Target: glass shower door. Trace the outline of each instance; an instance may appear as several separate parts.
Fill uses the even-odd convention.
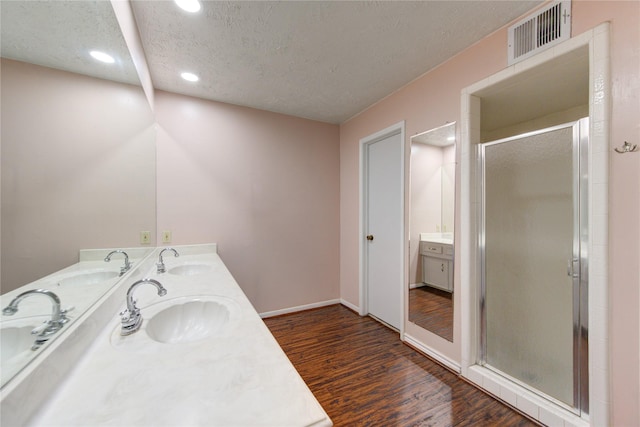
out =
[[[483,220],[484,224],[482,260],[483,272],[483,364],[513,380],[573,409],[580,407],[580,355],[582,351],[579,333],[580,315],[580,215],[579,122],[485,144],[481,148],[483,167]]]

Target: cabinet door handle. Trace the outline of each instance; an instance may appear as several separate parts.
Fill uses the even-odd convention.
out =
[[[441,266],[441,272],[444,272],[444,263],[442,263]]]
[[[372,235],[367,235],[366,238],[367,240],[372,241],[374,240],[374,236]]]

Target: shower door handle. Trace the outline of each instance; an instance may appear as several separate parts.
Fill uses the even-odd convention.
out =
[[[573,278],[579,278],[579,260],[578,258],[574,258],[567,261],[567,275]]]

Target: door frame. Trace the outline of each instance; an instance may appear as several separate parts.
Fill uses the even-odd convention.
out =
[[[584,412],[588,414],[589,403],[588,348],[588,282],[588,245],[589,241],[588,212],[588,196],[589,180],[588,169],[589,131],[589,117],[570,122],[539,129],[521,134],[478,144],[478,180],[480,184],[478,222],[479,233],[478,242],[480,261],[480,334],[479,362],[485,367],[487,362],[487,324],[486,291],[487,287],[486,266],[486,166],[485,149],[490,146],[507,143],[564,129],[571,129],[572,141],[572,217],[573,227],[572,250],[570,263],[567,268],[567,274],[572,274],[572,304],[573,356],[573,390],[574,406],[567,405],[550,396],[545,397],[579,416]],[[546,394],[531,387],[531,393],[542,395]],[[522,384],[528,390],[530,385]]]
[[[404,336],[405,322],[405,314],[403,286],[406,281],[404,264],[407,256],[405,244],[405,194],[404,190],[405,156],[405,121],[401,121],[359,140],[359,168],[360,172],[359,181],[359,259],[359,315],[364,316],[369,314],[368,305],[368,292],[367,255],[366,237],[368,224],[367,199],[368,182],[367,177],[368,170],[367,153],[370,145],[394,135],[400,134],[400,141],[398,145],[401,172],[400,186],[398,190],[401,194],[400,213],[399,219],[401,233],[397,250],[402,254],[403,265],[401,277],[398,278],[397,291],[400,297],[400,338]]]
[[[609,330],[609,272],[608,214],[607,210],[609,181],[608,170],[610,146],[609,135],[611,111],[610,106],[611,95],[609,42],[610,34],[610,23],[603,23],[558,45],[554,49],[523,61],[462,89],[461,96],[461,143],[460,218],[460,260],[461,306],[461,375],[470,382],[510,403],[536,420],[565,420],[577,425],[584,425],[585,421],[595,426],[610,426],[610,395]],[[588,218],[590,237],[587,250],[590,255],[587,268],[589,277],[589,381],[593,385],[589,390],[589,420],[583,419],[525,391],[512,383],[505,382],[478,364],[479,340],[479,272],[477,200],[480,189],[477,178],[477,144],[481,142],[481,107],[483,95],[494,87],[536,68],[553,59],[566,55],[586,46],[589,52],[589,136],[588,163],[590,167],[588,194]]]

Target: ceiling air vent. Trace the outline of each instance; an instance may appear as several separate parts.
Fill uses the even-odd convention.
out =
[[[567,0],[553,3],[548,7],[520,21],[508,29],[508,66],[516,63],[570,38],[571,26],[571,1]]]

